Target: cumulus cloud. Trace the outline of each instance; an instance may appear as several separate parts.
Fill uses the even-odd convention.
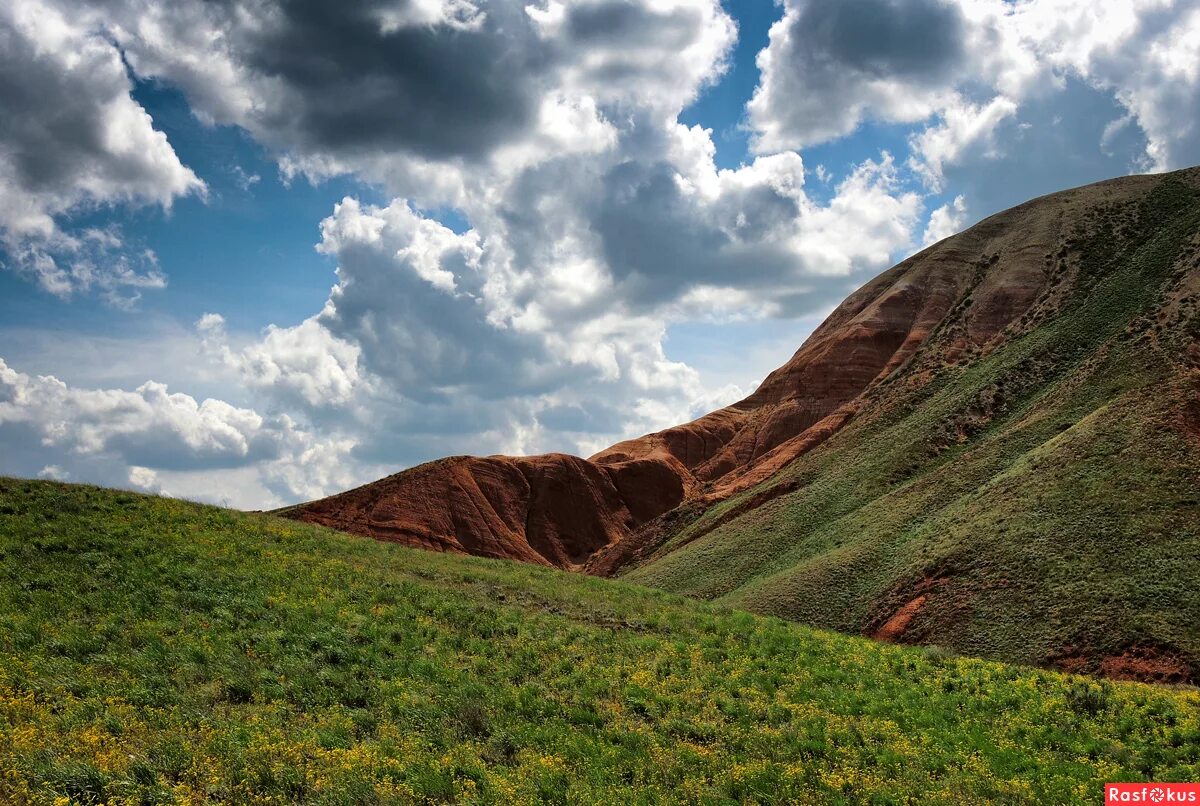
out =
[[[1090,85],[1112,94],[1145,134],[1147,165],[1157,170],[1179,167],[1187,160],[1195,161],[1200,155],[1200,8],[1193,3],[1164,0],[1138,0],[1128,3],[1095,5],[1063,0],[1042,0],[1022,6],[1014,14],[1014,24],[1039,57],[1064,73],[1073,74]]]
[[[940,118],[936,123],[913,135],[910,141],[913,152],[909,165],[920,174],[929,187],[939,191],[943,185],[945,165],[962,162],[966,150],[971,148],[982,149],[981,158],[986,159],[995,155],[997,129],[1001,122],[1017,114],[1018,104],[1005,96],[997,96],[985,104],[973,104],[957,99],[948,104],[941,110]]]
[[[195,113],[212,122],[242,126],[277,153],[286,171],[316,177],[349,172],[387,184],[400,193],[416,188],[452,199],[458,178],[446,172],[465,171],[542,139],[557,125],[559,135],[603,131],[603,116],[630,102],[667,111],[689,101],[702,83],[719,75],[736,30],[730,18],[711,0],[549,2],[542,4],[374,0],[345,6],[317,0],[287,3],[236,1],[161,4],[96,0],[88,12],[120,44],[137,74],[167,81],[185,92]]]
[[[341,422],[356,421],[362,436],[355,456],[377,462],[418,459],[453,452],[593,450],[607,441],[691,418],[710,400],[692,369],[667,357],[663,345],[668,323],[705,316],[790,315],[829,307],[911,242],[922,208],[920,196],[900,191],[892,159],[863,163],[836,187],[833,199],[823,205],[805,195],[803,163],[796,154],[765,157],[736,170],[716,171],[710,160],[690,163],[667,137],[658,162],[620,161],[621,153],[547,163],[491,188],[499,203],[473,217],[478,227],[457,234],[400,199],[380,207],[346,198],[322,224],[319,250],[336,259],[338,280],[321,313],[291,328],[274,327],[244,347],[229,348],[219,316],[209,315],[198,323],[213,356],[240,371],[249,386],[323,419],[330,404],[344,403]]]
[[[346,438],[317,437],[285,415],[268,416],[212,398],[199,401],[186,394],[170,392],[165,385],[149,381],[130,391],[117,389],[88,389],[73,387],[52,376],[32,376],[16,370],[0,358],[0,439],[15,449],[20,462],[22,445],[36,443],[38,461],[55,460],[38,471],[26,469],[27,474],[57,479],[92,480],[173,494],[165,478],[184,480],[191,474],[234,468],[254,468],[262,485],[279,502],[333,491],[356,479],[340,462],[354,445]],[[214,501],[238,492],[217,484],[202,497]]]
[[[133,464],[161,467],[215,466],[271,456],[278,448],[261,415],[211,398],[200,403],[186,394],[170,393],[164,385],[149,381],[132,391],[74,389],[52,376],[31,376],[18,372],[0,361],[0,424],[24,425],[36,432],[44,445],[77,454],[119,453]]]
[[[294,326],[272,326],[256,337],[227,333],[218,313],[197,323],[213,360],[232,370],[271,407],[355,434],[354,461],[405,463],[456,452],[593,450],[614,439],[688,419],[712,401],[693,369],[666,356],[663,340],[672,321],[790,315],[828,308],[912,242],[923,209],[919,195],[901,189],[891,157],[862,163],[822,202],[806,193],[804,162],[797,154],[766,155],[736,169],[717,170],[710,131],[677,123],[681,110],[723,72],[736,29],[720,5],[709,0],[603,1],[518,7],[491,3],[463,25],[436,21],[381,28],[367,9],[339,27],[358,52],[345,63],[326,58],[325,90],[253,32],[236,2],[204,13],[219,57],[201,63],[154,47],[161,18],[128,23],[118,32],[138,70],[167,76],[215,119],[238,122],[278,149],[285,167],[320,174],[348,168],[406,194],[380,205],[346,197],[322,224],[319,250],[337,262],[337,282],[321,311]],[[492,40],[470,59],[525,59],[478,68],[506,76],[501,98],[518,117],[476,120],[489,106],[448,112],[433,104],[423,114],[437,129],[471,128],[427,143],[409,122],[377,121],[348,86],[377,65],[381,91],[416,93],[405,65],[388,55],[400,34],[423,47],[428,71],[476,37]],[[348,137],[377,138],[354,145],[289,109],[302,135],[264,111],[294,89],[316,106],[326,92],[355,97],[336,100]],[[278,32],[317,37],[307,5],[278,10],[260,3],[247,14],[270,14]],[[219,99],[200,92],[213,83],[183,69],[195,65],[233,77]],[[427,211],[451,202],[470,225],[456,232]],[[333,45],[316,41],[302,61]]]
[[[929,116],[952,96],[951,90],[967,59],[967,23],[958,5],[944,0],[789,0],[782,18],[771,27],[769,46],[757,56],[762,78],[747,109],[755,134],[755,146],[761,153],[800,147],[849,133],[867,117],[898,122],[917,122]]]
[[[116,302],[129,302],[142,289],[163,287],[164,277],[150,257],[122,250],[119,238],[109,233],[63,231],[59,219],[73,211],[121,203],[152,204],[168,207],[179,196],[203,191],[204,184],[179,160],[164,134],[154,129],[151,118],[130,95],[132,84],[117,46],[75,16],[34,0],[15,0],[0,8],[0,149],[0,247],[6,255],[4,264],[30,277],[45,290],[62,298],[97,288]]]
[[[373,462],[406,463],[455,449],[473,452],[584,448],[605,438],[687,417],[701,392],[695,371],[666,357],[662,344],[669,319],[687,309],[721,308],[722,316],[836,295],[862,267],[857,257],[808,290],[813,272],[797,250],[798,218],[820,212],[804,195],[802,162],[768,159],[738,172],[716,172],[708,132],[677,125],[680,110],[724,71],[736,26],[715,0],[597,0],[573,3],[372,2],[345,9],[324,3],[185,2],[171,5],[97,0],[70,6],[81,24],[119,46],[134,74],[178,87],[202,120],[242,126],[276,155],[286,175],[352,173],[403,194],[383,206],[345,199],[322,225],[320,250],[338,261],[338,281],[323,309],[294,326],[270,326],[256,336],[228,333],[218,312],[204,316],[196,325],[212,363],[236,375],[262,408],[230,407],[173,394],[157,383],[94,394],[20,377],[29,390],[56,390],[64,418],[95,419],[94,439],[84,448],[79,428],[64,428],[51,447],[71,454],[112,456],[127,483],[179,492],[181,475],[273,467],[277,495],[298,495],[300,479],[321,477],[306,467],[352,456],[356,469]],[[670,194],[674,227],[655,234],[664,254],[695,265],[655,265],[653,251],[616,259],[622,232],[662,192]],[[425,212],[448,203],[458,208],[471,227],[458,233]],[[713,260],[680,244],[696,231],[721,243]],[[23,428],[48,440],[50,422],[23,408]],[[756,264],[744,284],[724,277],[740,259]],[[313,428],[332,436],[314,448],[295,436]],[[94,401],[98,412],[85,416],[81,401]]]
[[[949,202],[935,209],[931,214],[925,230],[922,242],[924,246],[929,246],[955,234],[963,229],[967,216],[967,210],[964,196],[959,195]]]
[[[267,327],[260,340],[236,348],[231,346],[226,335],[224,317],[208,312],[195,323],[205,351],[219,358],[224,366],[236,372],[244,384],[253,389],[269,388],[278,397],[287,398],[312,408],[340,407],[351,403],[356,394],[363,392],[358,366],[360,349],[357,345],[336,338],[313,317],[294,327],[282,328],[272,325]]]
[[[336,378],[341,392],[311,390],[306,403],[361,403],[375,395],[405,398],[408,405],[495,406],[491,414],[464,416],[461,428],[529,418],[547,410],[546,426],[564,423],[563,410],[578,410],[580,422],[605,422],[617,436],[632,427],[657,427],[690,414],[690,402],[699,392],[694,371],[667,359],[661,346],[668,321],[711,312],[793,313],[829,306],[909,242],[920,211],[920,197],[896,190],[893,161],[862,164],[836,190],[835,198],[824,206],[805,196],[803,163],[792,155],[763,158],[741,169],[686,176],[669,163],[622,162],[602,173],[589,163],[571,163],[583,176],[556,165],[553,182],[520,182],[510,191],[546,214],[536,219],[507,215],[509,206],[461,235],[425,217],[403,198],[381,207],[346,198],[323,224],[319,250],[336,258],[338,282],[320,314],[289,330],[272,327],[261,340],[237,352],[217,344],[222,360],[239,366],[251,385],[288,393],[293,381],[281,366],[301,367],[294,377],[319,385]],[[675,401],[657,417],[644,416],[652,400]],[[221,330],[218,317],[207,317],[198,324],[210,337]],[[598,191],[601,200],[590,206],[573,197]]]
[[[236,349],[229,346],[218,316],[207,316],[198,323],[214,358],[238,368],[247,383],[277,403],[287,402],[319,420],[354,424],[363,438],[355,453],[360,460],[408,463],[443,453],[526,452],[579,447],[575,437],[594,432],[594,426],[568,422],[556,414],[573,407],[614,433],[639,420],[634,410],[648,397],[662,397],[683,410],[697,385],[694,372],[663,355],[661,321],[602,312],[571,320],[570,310],[541,317],[537,298],[530,296],[528,310],[513,308],[501,266],[495,277],[473,231],[459,235],[421,216],[401,199],[381,208],[346,199],[323,224],[321,250],[338,259],[338,282],[321,314],[290,328],[270,328],[262,337]],[[297,399],[298,382],[309,392]]]
[[[58,465],[51,464],[44,467],[37,473],[38,478],[64,482],[70,480],[70,474]]]
[[[139,490],[150,493],[160,493],[162,488],[156,471],[149,468],[138,466],[131,466],[128,475],[128,483],[133,487]]]
[[[991,157],[1014,144],[1025,129],[1056,126],[1051,97],[1060,97],[1076,84],[1107,95],[1121,110],[1075,146],[1076,151],[1095,151],[1092,166],[1098,168],[1110,134],[1125,126],[1137,127],[1143,138],[1138,152],[1125,155],[1125,167],[1164,170],[1200,159],[1200,36],[1200,9],[1193,4],[1156,0],[1099,4],[1076,0],[872,0],[787,0],[783,17],[771,28],[769,46],[757,57],[763,78],[746,110],[755,148],[761,153],[801,147],[850,134],[866,121],[924,125],[912,138],[913,166],[936,191],[948,166]],[[1058,104],[1065,112],[1080,101]]]

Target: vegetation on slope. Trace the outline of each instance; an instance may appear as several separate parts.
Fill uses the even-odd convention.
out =
[[[1200,197],[1192,175],[1164,177],[1147,196],[1131,203],[1100,205],[1045,258],[1053,289],[1037,307],[995,342],[947,362],[955,326],[971,307],[970,296],[910,362],[873,390],[866,411],[833,438],[760,487],[684,523],[646,563],[625,575],[629,580],[830,628],[946,645],[976,655],[1133,677],[1194,681],[1200,664],[1200,495],[1200,399],[1194,350],[1198,327]],[[721,518],[753,495],[768,502],[734,517]]]
[[[409,550],[290,521],[93,488],[0,479],[0,802],[134,803],[231,801],[260,803],[583,802],[1096,802],[1104,780],[1200,779],[1200,700],[1195,691],[1089,680],[840,636],[620,583],[516,564]]]

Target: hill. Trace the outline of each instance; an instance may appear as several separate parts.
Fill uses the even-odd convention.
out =
[[[935,643],[987,657],[1139,679],[1191,681],[1200,669],[1200,500],[1200,168],[1163,175],[1126,177],[1037,199],[989,219],[908,259],[853,293],[748,399],[687,424],[616,445],[592,457],[450,458],[282,514],[411,545],[524,560],[612,576],[806,623],[912,643]]]
[[[632,553],[622,569],[631,580],[822,626],[914,642],[941,644],[978,655],[1141,679],[1193,680],[1200,665],[1200,540],[1200,318],[1200,196],[1196,171],[1158,177],[1134,177],[1042,199],[996,217],[915,257],[890,273],[894,285],[930,263],[959,264],[970,279],[951,309],[897,370],[881,378],[859,399],[855,418],[833,438],[795,460],[763,485],[698,513]]]
[[[1200,698],[1194,690],[1098,681],[836,635],[632,585],[527,565],[414,551],[285,520],[88,487],[0,478],[0,801],[12,803],[254,802],[258,803],[515,802],[1095,802],[1105,780],[1195,780],[1200,777]]]

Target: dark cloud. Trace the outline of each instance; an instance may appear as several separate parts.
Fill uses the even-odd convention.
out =
[[[560,359],[547,351],[543,338],[511,328],[496,328],[481,300],[485,275],[472,264],[473,241],[438,228],[447,241],[443,244],[412,249],[420,219],[400,200],[387,209],[371,208],[345,202],[326,224],[326,236],[335,239],[340,281],[331,299],[332,304],[318,320],[335,336],[360,346],[365,368],[390,380],[401,394],[414,402],[447,405],[468,389],[486,399],[545,392],[582,375],[580,369],[563,366]],[[437,287],[419,274],[418,264],[431,263],[454,275],[454,288]],[[382,237],[364,241],[361,231],[378,226]]]
[[[164,135],[153,130],[150,117],[130,98],[131,83],[116,47],[94,35],[65,29],[50,43],[37,39],[43,33],[0,14],[0,157],[0,186],[5,192],[40,199],[31,204],[53,214],[89,197],[100,202],[113,197],[169,202],[172,197],[200,185],[195,176],[178,162]],[[13,223],[0,219],[0,227]]]
[[[658,165],[648,168],[634,161],[616,166],[606,177],[602,204],[597,217],[596,226],[602,240],[605,257],[617,280],[624,283],[635,277],[647,302],[651,296],[656,303],[676,291],[680,283],[676,275],[681,272],[689,274],[693,282],[711,273],[711,261],[731,244],[729,236],[695,217],[676,184],[674,171],[667,165]]]
[[[152,188],[158,178],[153,166],[138,153],[115,154],[107,134],[112,112],[104,102],[128,96],[130,85],[115,50],[86,53],[91,68],[67,72],[54,62],[56,56],[13,28],[0,24],[0,145],[0,156],[20,189],[34,193],[53,193],[73,197],[78,179],[88,175],[117,187],[136,187],[145,182]]]
[[[361,0],[350,4],[320,0],[184,0],[170,7],[109,0],[112,33],[125,48],[139,75],[156,77],[181,88],[201,116],[242,126],[313,173],[360,172],[389,183],[406,171],[395,158],[476,164],[499,147],[534,137],[545,103],[581,92],[599,107],[617,97],[636,99],[633,106],[686,103],[700,81],[717,75],[734,28],[715,2],[669,5],[602,0],[545,7],[519,2]]]
[[[605,45],[623,48],[650,47],[668,49],[686,47],[696,39],[705,20],[699,9],[677,8],[666,12],[649,8],[643,3],[618,0],[614,2],[602,2],[569,6],[566,15],[565,27],[568,38],[563,47]]]
[[[604,178],[601,200],[592,225],[600,237],[606,261],[631,306],[653,306],[674,299],[696,284],[726,285],[736,278],[737,287],[748,288],[767,286],[799,268],[794,254],[769,242],[770,236],[793,225],[801,212],[795,199],[778,194],[769,184],[759,184],[724,208],[707,208],[681,190],[674,167],[666,163],[645,164],[631,161],[615,166]]]
[[[265,431],[251,435],[247,442],[245,451],[231,451],[228,446],[217,444],[187,445],[167,426],[155,424],[142,430],[114,435],[105,445],[106,452],[120,456],[127,464],[152,468],[157,470],[178,471],[229,469],[280,457],[281,451],[277,433]]]
[[[289,103],[271,105],[257,123],[295,147],[335,153],[408,150],[429,157],[477,157],[526,128],[536,110],[535,76],[544,68],[544,52],[528,34],[528,21],[497,8],[489,9],[476,29],[444,23],[388,26],[384,14],[396,4],[379,2],[338,4],[317,0],[297,0],[280,4],[266,26],[243,29],[231,22],[230,33],[235,58],[255,75],[284,87]],[[229,15],[235,19],[241,5],[230,3]],[[511,35],[496,35],[501,26]]]
[[[792,58],[828,69],[858,71],[879,78],[940,77],[960,63],[964,55],[965,22],[958,6],[938,0],[810,0],[803,5],[794,24],[797,36],[792,40]]]
[[[967,23],[958,5],[944,0],[797,0],[787,3],[784,18],[772,28],[770,44],[758,57],[763,76],[748,109],[757,148],[762,152],[805,146],[850,133],[865,117],[909,122],[922,119],[937,109],[940,94],[956,84],[967,66]]]
[[[623,413],[614,407],[598,403],[586,408],[578,404],[552,406],[538,412],[537,420],[543,427],[557,431],[596,434],[608,434],[619,432],[623,423]]]

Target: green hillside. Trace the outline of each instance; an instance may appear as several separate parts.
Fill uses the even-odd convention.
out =
[[[1097,681],[840,636],[635,586],[517,564],[419,552],[273,518],[106,490],[44,482],[0,480],[0,803],[148,803],[667,802],[1097,802],[1103,780],[1200,779],[1200,698],[1194,690]]]
[[[1084,190],[1099,199],[1082,220],[1068,222],[1044,258],[1049,290],[1030,312],[993,342],[955,356],[973,302],[970,293],[913,358],[870,392],[866,408],[847,428],[766,483],[681,524],[647,560],[624,575],[631,581],[828,628],[872,634],[890,624],[906,641],[939,644],[973,655],[1111,674],[1194,680],[1200,671],[1200,446],[1200,248],[1200,173],[1170,174],[1130,201],[1104,202],[1104,185]],[[998,253],[970,267],[977,283],[1006,265]],[[730,517],[754,497],[767,503]]]

